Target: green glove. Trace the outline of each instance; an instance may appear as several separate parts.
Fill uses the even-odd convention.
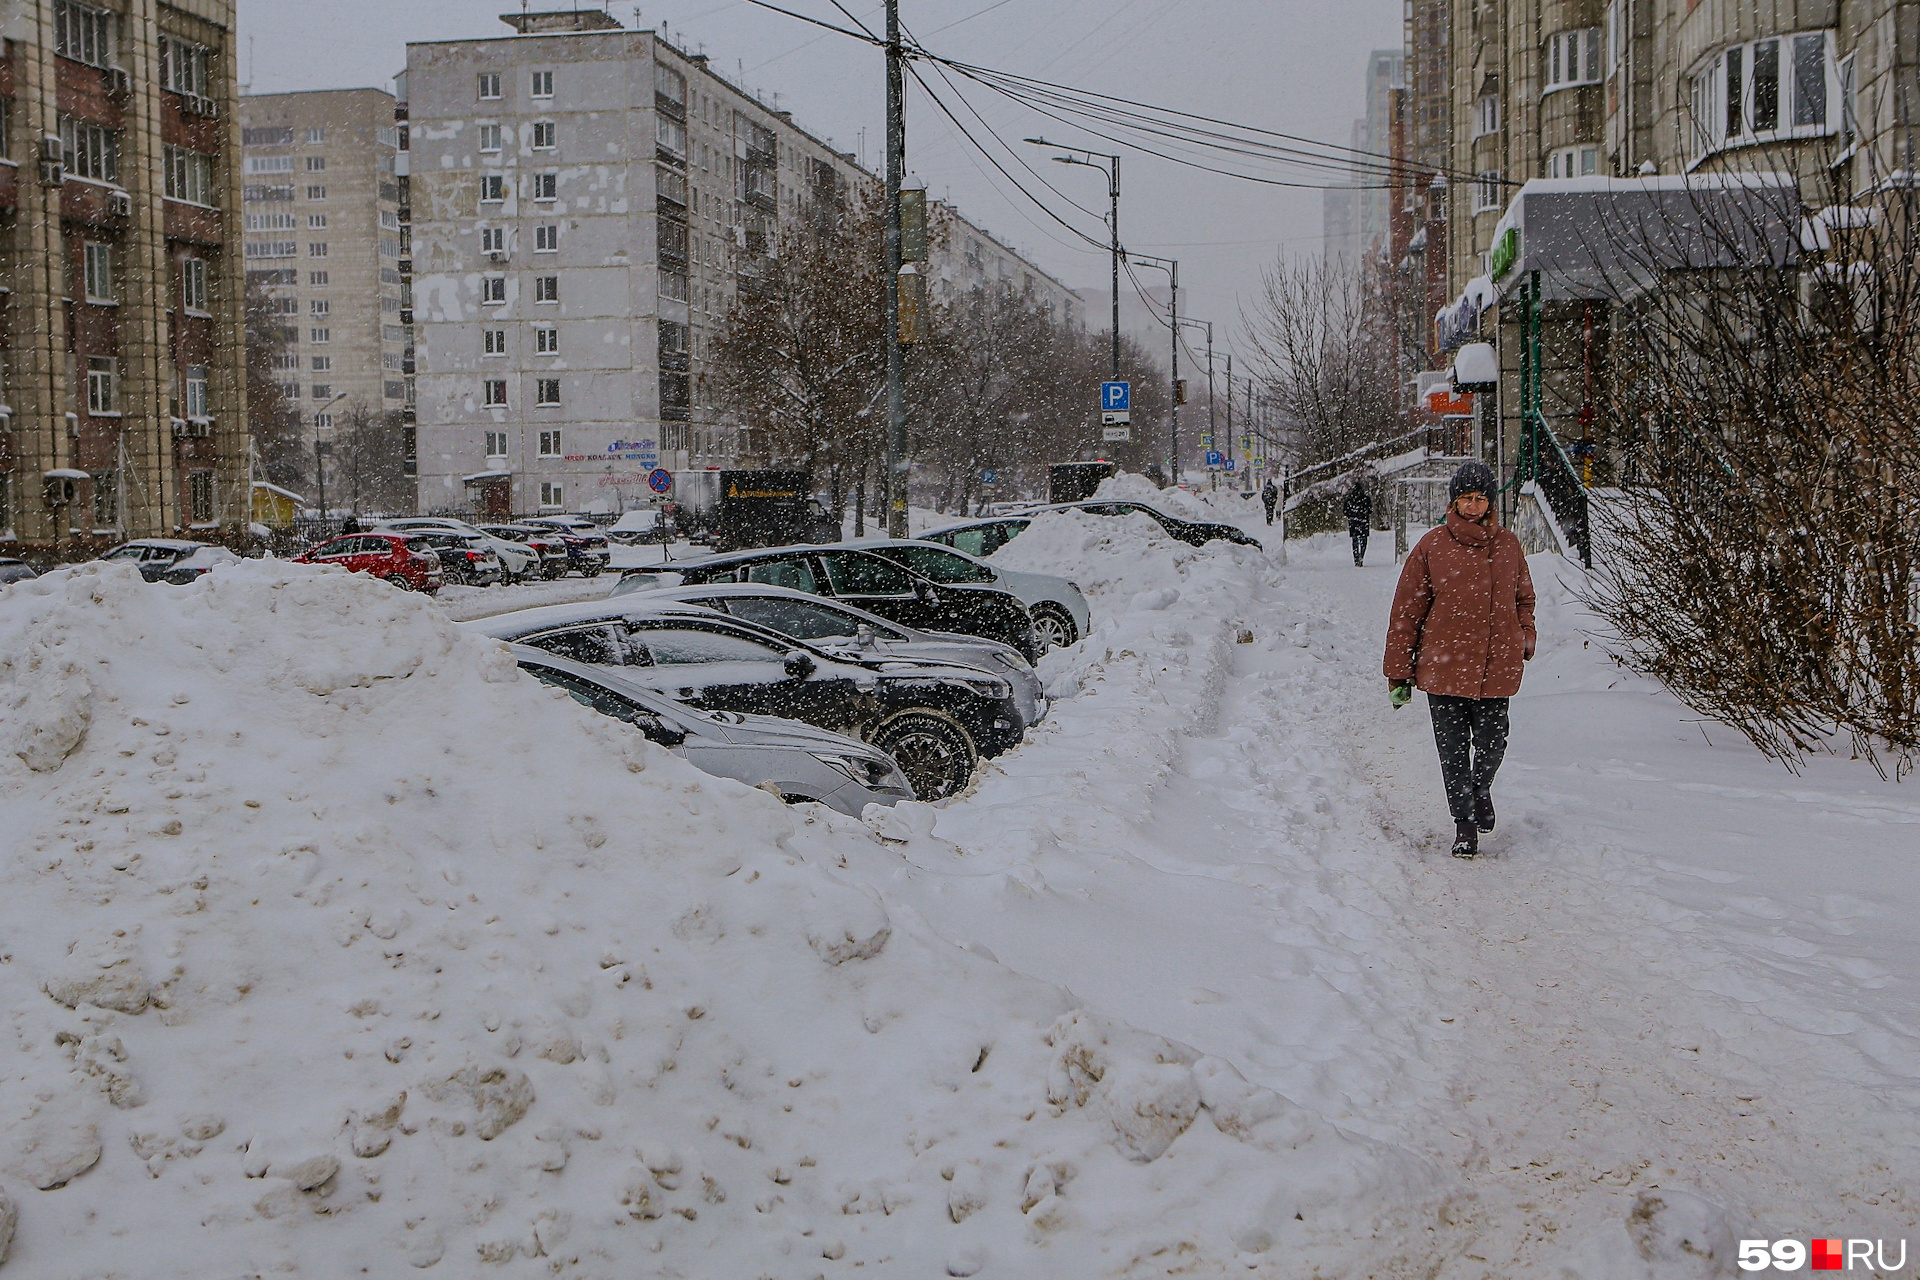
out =
[[[1401,681],[1394,684],[1390,690],[1390,703],[1395,710],[1405,706],[1412,700],[1413,686],[1411,682]]]

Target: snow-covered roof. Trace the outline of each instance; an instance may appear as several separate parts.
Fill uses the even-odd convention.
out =
[[[512,472],[508,470],[487,470],[463,476],[463,483],[470,484],[486,480],[497,479],[511,479]]]
[[[85,480],[90,478],[89,473],[83,470],[68,468],[56,468],[43,471],[43,478],[50,479],[62,479]]]
[[[252,487],[256,490],[264,490],[288,499],[298,504],[304,505],[307,501],[304,497],[279,486],[263,481],[254,481]]]

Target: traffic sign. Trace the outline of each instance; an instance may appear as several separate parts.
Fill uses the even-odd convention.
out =
[[[651,490],[658,494],[666,494],[672,487],[673,482],[671,473],[664,469],[656,468],[648,474],[647,482]]]
[[[1131,426],[1108,426],[1103,431],[1103,442],[1130,442],[1132,438]]]
[[[1215,446],[1215,439],[1213,435],[1209,434],[1203,434],[1200,438],[1200,443],[1203,450],[1212,450]]]
[[[1205,453],[1205,465],[1208,467],[1218,467],[1222,466],[1224,459],[1223,454],[1216,450],[1207,450]]]
[[[980,474],[980,480],[983,485],[994,485],[997,481],[997,471],[990,469],[983,469]]]
[[[1224,469],[1228,472],[1233,472],[1237,470],[1236,459],[1230,458],[1226,458],[1224,465]]]
[[[1101,385],[1101,410],[1108,413],[1116,412],[1123,413],[1130,411],[1130,381],[1107,381]]]

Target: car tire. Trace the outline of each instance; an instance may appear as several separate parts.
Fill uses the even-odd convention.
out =
[[[933,710],[917,709],[898,712],[879,723],[868,735],[868,742],[893,758],[910,781],[917,799],[928,803],[958,794],[969,784],[979,761],[977,748],[968,732],[955,720]]]
[[[604,571],[604,566],[595,565],[583,567],[581,571],[583,576],[589,579],[598,577]]]
[[[395,588],[402,591],[413,591],[413,584],[405,577],[396,573],[387,576],[386,581]]]
[[[1080,637],[1071,615],[1058,606],[1042,604],[1031,609],[1035,632],[1042,652],[1076,643]]]

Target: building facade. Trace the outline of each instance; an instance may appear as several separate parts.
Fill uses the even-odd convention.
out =
[[[646,477],[655,466],[676,470],[760,460],[753,441],[697,398],[702,370],[739,289],[752,287],[775,251],[780,224],[877,181],[848,156],[713,71],[706,57],[591,11],[509,15],[515,33],[498,38],[410,44],[403,93],[413,226],[413,315],[416,342],[418,503],[424,511],[618,511],[647,502]],[[956,230],[950,253],[936,246],[933,270],[944,285],[1030,282],[1071,317],[1078,309],[1069,290],[963,219],[948,220]]]
[[[244,177],[242,200],[246,285],[261,294],[279,318],[282,343],[274,371],[286,404],[298,410],[303,436],[331,451],[338,424],[401,414],[407,400],[405,305],[407,246],[398,166],[399,142],[394,96],[376,88],[248,95],[240,103]],[[347,492],[343,479],[329,486],[336,497]]]
[[[0,209],[0,282],[8,290],[0,336],[0,550],[74,559],[127,536],[245,537],[249,506],[244,361],[233,11],[231,0],[135,0],[88,5],[62,0],[15,0],[0,10]]]

